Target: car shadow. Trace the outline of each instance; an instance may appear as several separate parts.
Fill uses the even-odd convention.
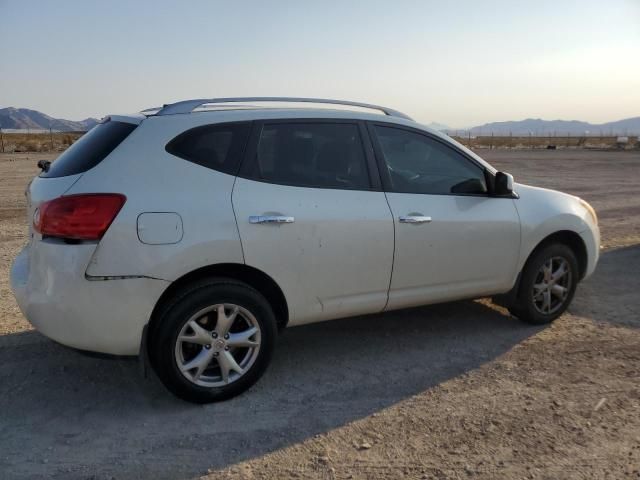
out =
[[[273,362],[263,379],[245,394],[223,403],[195,406],[172,397],[153,375],[144,380],[136,360],[88,357],[55,344],[34,331],[0,336],[0,471],[3,478],[49,477],[82,478],[95,474],[125,478],[189,478],[279,449],[374,413],[494,359],[542,328],[527,326],[480,301],[467,301],[342,320],[287,329],[279,340]]]

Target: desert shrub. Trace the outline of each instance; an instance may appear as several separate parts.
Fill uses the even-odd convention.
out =
[[[17,143],[15,147],[15,152],[37,152],[41,151],[41,147],[37,141],[33,140],[24,140]]]

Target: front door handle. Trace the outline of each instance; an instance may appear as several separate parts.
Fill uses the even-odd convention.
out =
[[[428,216],[418,215],[408,215],[406,216],[400,216],[399,219],[400,223],[408,223],[415,224],[428,223],[432,221],[432,218]]]
[[[256,224],[273,223],[277,224],[288,223],[294,223],[295,219],[291,216],[271,215],[258,215],[254,216],[250,216],[248,221],[252,224]]]

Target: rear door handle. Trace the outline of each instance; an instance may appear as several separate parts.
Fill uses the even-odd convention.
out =
[[[408,223],[415,224],[428,223],[432,221],[432,218],[428,216],[416,215],[408,215],[406,216],[400,216],[399,219],[400,223]]]
[[[258,215],[254,216],[250,216],[248,221],[252,224],[256,224],[273,223],[277,224],[286,223],[294,223],[295,219],[291,216],[271,215]]]

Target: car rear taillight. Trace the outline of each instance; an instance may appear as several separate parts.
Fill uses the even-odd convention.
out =
[[[62,196],[42,204],[34,215],[34,229],[44,236],[78,240],[100,240],[126,201],[126,196],[119,194],[79,194],[77,195]]]

